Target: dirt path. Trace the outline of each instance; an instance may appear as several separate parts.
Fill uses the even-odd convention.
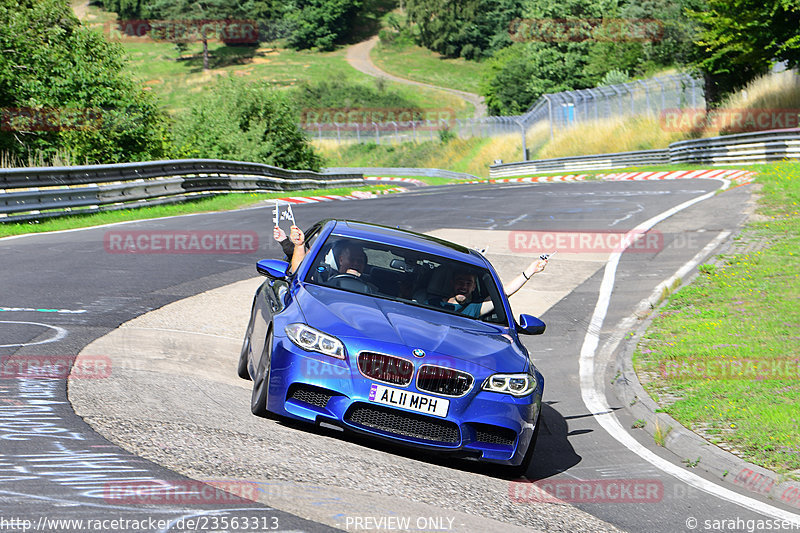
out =
[[[378,68],[370,59],[370,52],[377,43],[379,38],[376,35],[368,40],[351,46],[347,51],[346,58],[349,64],[358,70],[368,75],[375,77],[382,77],[392,81],[412,85],[446,91],[456,95],[470,103],[475,107],[474,117],[479,118],[487,115],[487,109],[483,97],[476,94],[405,79],[388,73]]]

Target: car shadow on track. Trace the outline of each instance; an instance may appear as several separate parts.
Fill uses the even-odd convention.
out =
[[[512,479],[502,465],[480,462],[456,457],[452,454],[438,454],[418,449],[397,445],[391,442],[367,437],[349,432],[343,432],[272,415],[268,417],[281,424],[298,430],[341,439],[360,446],[427,463],[502,479]],[[567,420],[551,405],[558,402],[544,402],[540,416],[542,423],[534,452],[534,456],[526,477],[533,481],[553,476],[567,470],[581,461],[581,456],[577,455],[568,440],[574,433],[568,433]]]

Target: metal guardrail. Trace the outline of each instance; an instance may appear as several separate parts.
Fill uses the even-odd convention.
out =
[[[327,188],[365,184],[361,173],[320,173],[288,170],[256,163],[215,160],[172,160],[149,162],[83,166],[0,169],[0,221],[26,220],[73,213],[86,213],[176,202],[228,192],[267,191],[286,191],[314,188]]]
[[[528,161],[516,163],[494,165],[490,166],[490,178],[500,178],[529,175],[539,172],[560,171],[597,170],[659,164],[692,164],[729,165],[763,163],[792,159],[800,159],[800,128],[738,134],[701,139],[681,141],[670,144],[668,149],[628,152]]]
[[[779,161],[786,159],[800,159],[800,129],[786,129],[752,133],[746,133],[710,138],[675,142],[669,146],[670,162],[675,163],[692,163],[717,165],[755,163]]]
[[[395,176],[418,177],[438,177],[450,179],[459,179],[474,180],[479,178],[470,174],[446,170],[429,168],[382,167],[334,167],[323,169],[323,173],[355,173],[378,176],[379,175],[387,176],[391,175]]]
[[[578,156],[548,159],[497,165],[490,166],[490,178],[502,178],[518,176],[539,172],[564,171],[580,171],[587,170],[625,168],[630,166],[645,165],[669,164],[669,149],[662,149],[597,155],[591,156]]]

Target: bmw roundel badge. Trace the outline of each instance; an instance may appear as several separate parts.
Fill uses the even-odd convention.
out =
[[[420,358],[425,357],[426,353],[421,349],[414,349],[412,352],[412,353],[415,357]]]

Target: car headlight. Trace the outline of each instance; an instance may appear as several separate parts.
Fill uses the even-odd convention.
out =
[[[286,326],[285,331],[290,340],[299,347],[308,351],[318,352],[328,356],[340,359],[345,359],[344,347],[340,340],[315,329],[305,324],[299,323],[294,323]]]
[[[516,397],[521,397],[529,395],[537,389],[537,382],[535,376],[527,373],[520,373],[518,374],[495,374],[487,378],[482,385],[483,390],[501,393],[510,394]]]

